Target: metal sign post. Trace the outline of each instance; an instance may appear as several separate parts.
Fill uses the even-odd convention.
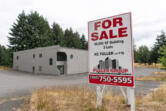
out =
[[[120,88],[121,91],[125,99],[131,106],[131,110],[134,111],[135,108],[134,103],[135,105],[134,98],[134,82],[133,53],[132,32],[131,17],[131,13],[125,13],[118,15],[114,16],[91,21],[88,24],[88,34],[89,40],[88,38],[89,58],[89,81],[90,83],[107,85],[119,86],[128,87],[126,93],[125,92],[123,88]],[[102,98],[104,90],[105,87],[101,88],[101,86],[97,86],[97,107],[100,107],[102,102]]]

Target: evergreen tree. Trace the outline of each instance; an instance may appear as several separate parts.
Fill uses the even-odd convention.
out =
[[[82,47],[80,48],[84,49],[88,49],[88,42],[86,40],[84,35],[82,35],[80,41],[81,39],[81,43]]]
[[[63,46],[68,47],[73,47],[73,41],[72,36],[73,38],[73,31],[71,27],[70,29],[66,29],[64,35],[64,42]]]
[[[150,52],[147,46],[140,46],[137,53],[138,62],[141,63],[149,63],[150,56]]]
[[[161,55],[159,59],[158,57],[158,61],[166,68],[166,45],[165,45],[161,47],[159,53]]]
[[[166,45],[166,36],[164,32],[161,32],[161,34],[157,36],[156,41],[151,51],[151,56],[150,54],[151,62],[157,63],[158,59],[160,56],[159,52],[160,48],[164,45]]]
[[[48,21],[42,16],[40,15],[36,12],[32,12],[29,14],[25,14],[24,10],[21,14],[19,14],[17,19],[15,23],[13,24],[11,29],[10,30],[10,37],[8,37],[10,43],[9,47],[14,51],[18,51],[23,50],[30,49],[38,47],[43,47],[53,45],[58,45],[66,47],[77,48],[86,49],[88,48],[88,44],[86,40],[85,41],[85,37],[83,34],[80,38],[80,34],[77,32],[73,32],[72,28],[68,29],[67,29],[63,32],[62,28],[57,24],[55,23],[54,22],[51,28],[50,27]]]
[[[10,49],[5,48],[5,47],[0,45],[0,65],[5,66],[12,66],[12,53]]]
[[[73,33],[72,41],[74,41],[72,43],[74,44],[72,44],[74,48],[76,48],[81,49],[82,47],[82,46],[79,33],[78,32],[74,32],[76,33]]]
[[[63,46],[68,47],[82,49],[88,49],[88,42],[86,40],[84,35],[83,34],[80,38],[80,34],[77,32],[73,32],[72,28],[68,29],[66,29],[64,33]]]
[[[135,63],[139,62],[138,57],[138,52],[136,48],[136,46],[135,44],[133,49],[134,53],[134,62],[137,62]]]
[[[25,14],[24,11],[22,13],[18,15],[18,18],[14,24],[13,24],[11,29],[9,30],[12,31],[8,34],[12,35],[9,37],[10,47],[15,51],[23,50],[28,49],[39,47],[47,46],[49,45],[53,45],[51,35],[51,31],[47,20],[42,16],[41,16],[36,12],[32,12],[28,15]]]
[[[53,44],[56,45],[64,46],[63,45],[64,34],[62,29],[58,24],[54,23],[53,24],[51,29],[52,35],[53,36],[51,36],[53,40]]]

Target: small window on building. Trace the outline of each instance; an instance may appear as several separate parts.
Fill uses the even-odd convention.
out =
[[[35,72],[35,66],[32,67],[32,72]]]
[[[16,59],[19,60],[19,56],[17,56]]]
[[[73,59],[73,55],[71,53],[70,58]]]
[[[49,60],[49,65],[53,65],[53,59],[51,57]]]
[[[35,58],[35,54],[33,54],[33,60]]]
[[[39,56],[39,58],[42,58],[42,53],[40,53]]]
[[[39,71],[42,71],[42,66],[39,66]]]

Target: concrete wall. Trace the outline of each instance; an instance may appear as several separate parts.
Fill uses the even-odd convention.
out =
[[[56,67],[56,51],[57,51],[59,47],[57,47],[53,46],[55,47],[44,48],[40,48],[34,49],[23,51],[15,52],[14,54],[14,58],[13,69],[16,69],[17,71],[17,67],[18,65],[18,70],[21,71],[29,72],[33,72],[32,68],[34,65],[35,69],[35,72],[33,73],[37,73],[52,74],[58,74],[59,72]],[[49,65],[49,59],[52,58],[53,60],[53,65]],[[39,56],[40,52],[42,55],[42,56],[40,59]],[[42,69],[40,72],[39,69],[40,65],[42,68]],[[35,58],[33,58],[33,54],[35,54]],[[17,61],[17,56],[19,56],[19,58]]]
[[[67,74],[72,74],[79,73],[88,72],[88,51],[86,50],[76,49],[64,48],[60,48],[59,51],[64,52],[67,54]],[[72,56],[74,57],[71,57]]]
[[[13,69],[21,71],[29,72],[33,72],[33,65],[35,68],[35,72],[33,73],[44,74],[60,74],[59,70],[57,69],[57,65],[64,65],[65,73],[66,74],[74,74],[79,73],[88,72],[88,51],[84,50],[68,48],[64,48],[57,46],[52,46],[50,47],[38,48],[24,51],[14,52],[13,61]],[[67,56],[67,60],[66,62],[62,61],[57,61],[57,52],[65,52]],[[53,60],[53,65],[49,65],[49,59],[52,58]],[[42,56],[40,59],[39,54],[42,54]],[[33,54],[35,54],[35,58],[33,58]],[[19,58],[17,61],[17,56],[19,56]],[[70,56],[73,55],[73,58]],[[41,71],[39,70],[42,69]]]

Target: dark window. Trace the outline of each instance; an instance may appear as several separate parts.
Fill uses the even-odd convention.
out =
[[[19,60],[19,56],[17,56],[17,60]]]
[[[35,54],[33,54],[33,58],[35,58]]]
[[[70,58],[73,59],[73,55],[71,53]]]
[[[53,59],[51,57],[49,60],[49,65],[53,65]]]
[[[42,53],[40,53],[39,56],[39,58],[42,58]]]
[[[57,52],[57,61],[66,61],[67,59],[67,57],[65,53],[63,52]]]
[[[34,73],[35,71],[35,67],[33,65],[32,70]]]

